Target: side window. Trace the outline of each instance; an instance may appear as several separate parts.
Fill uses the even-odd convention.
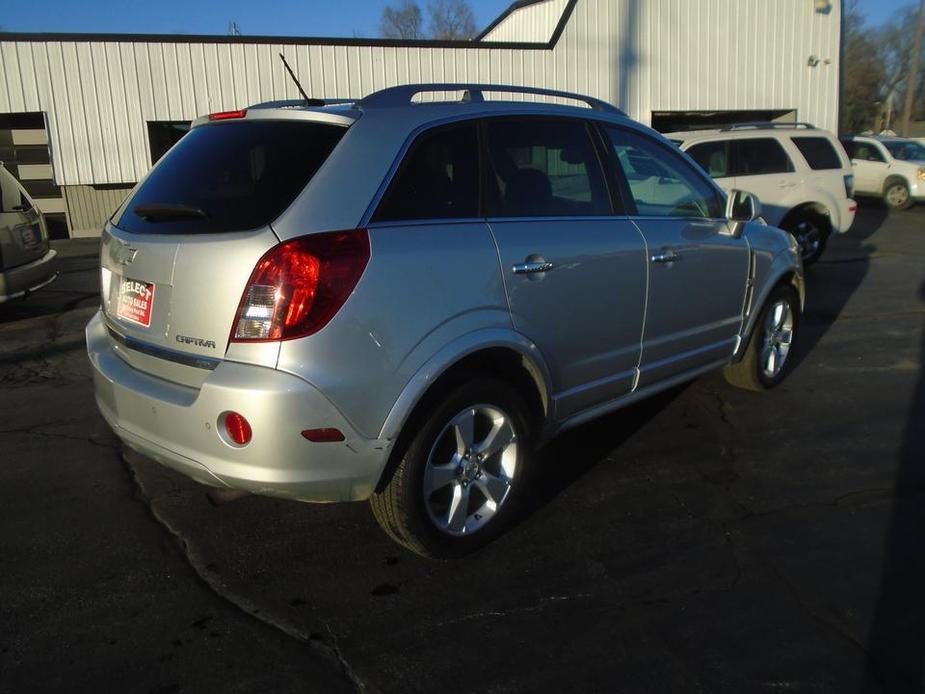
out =
[[[752,138],[735,141],[737,152],[737,169],[734,175],[741,176],[775,174],[791,172],[795,170],[789,157],[778,140],[771,138]]]
[[[479,193],[478,137],[475,122],[469,122],[437,128],[423,133],[413,142],[371,221],[387,221],[465,218],[479,217],[478,203]]]
[[[732,175],[732,169],[729,154],[730,149],[728,141],[713,141],[694,145],[685,152],[694,159],[707,174],[714,178],[728,177]]]
[[[841,160],[832,144],[826,137],[793,137],[792,140],[810,167],[815,170],[841,169],[843,165]]]
[[[492,216],[602,216],[611,214],[611,203],[597,154],[584,121],[554,119],[487,119],[486,126],[489,179],[486,195],[487,215]]]
[[[706,178],[676,152],[650,137],[627,130],[609,127],[606,132],[637,208],[637,214],[641,216],[664,217],[690,217],[717,218],[722,216],[723,203],[719,194]]]
[[[842,140],[841,142],[850,160],[856,158],[856,143],[851,140]]]
[[[885,159],[874,144],[859,142],[855,142],[855,152],[852,158],[865,161],[885,162]]]

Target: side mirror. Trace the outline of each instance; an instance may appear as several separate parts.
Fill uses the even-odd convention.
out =
[[[738,239],[743,232],[746,224],[758,218],[761,214],[761,205],[759,199],[753,194],[743,190],[733,189],[728,194],[725,214],[730,223],[733,236]]]

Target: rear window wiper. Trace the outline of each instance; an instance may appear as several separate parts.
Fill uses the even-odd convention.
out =
[[[139,205],[132,210],[135,215],[149,222],[155,222],[167,220],[190,219],[200,219],[205,218],[209,215],[202,208],[192,205],[168,203],[152,203]]]

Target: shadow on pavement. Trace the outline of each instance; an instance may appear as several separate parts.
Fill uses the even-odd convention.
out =
[[[876,691],[909,693],[925,691],[925,505],[921,496],[925,488],[925,372],[921,369],[925,361],[925,331],[923,331],[919,363],[919,376],[909,408],[892,497],[892,512],[885,544],[884,557],[878,596],[869,634],[867,665],[861,692]],[[925,281],[919,289],[919,299],[925,304]]]
[[[554,499],[591,469],[619,449],[631,437],[673,402],[690,384],[685,384],[653,396],[559,435],[538,452],[531,466],[531,492],[523,518],[528,517]]]
[[[791,369],[796,369],[812,351],[841,314],[847,303],[861,285],[869,269],[870,257],[877,248],[866,241],[880,229],[890,213],[881,202],[867,202],[859,209],[852,229],[842,237],[832,237],[826,250],[820,261],[805,270],[806,302],[802,319],[802,329],[791,357]]]

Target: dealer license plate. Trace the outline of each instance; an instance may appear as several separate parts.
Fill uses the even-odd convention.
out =
[[[155,284],[126,278],[122,278],[120,283],[117,301],[117,317],[145,327],[150,327],[155,291]]]
[[[34,227],[29,226],[19,230],[19,239],[21,247],[25,250],[34,250],[38,248],[40,244],[40,235]]]

